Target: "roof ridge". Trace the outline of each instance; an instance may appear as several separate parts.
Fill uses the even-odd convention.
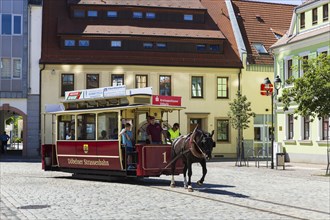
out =
[[[233,2],[237,1],[235,2],[249,2],[253,3],[268,4],[282,5],[287,6],[298,6],[295,4],[288,4],[273,2],[264,2],[261,0],[257,1],[259,0],[232,0]]]

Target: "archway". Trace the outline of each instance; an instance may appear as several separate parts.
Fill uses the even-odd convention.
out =
[[[10,104],[3,104],[0,108],[0,132],[3,132],[6,128],[7,127],[7,129],[12,129],[11,127],[6,126],[6,122],[9,118],[17,118],[17,116],[21,116],[22,120],[22,123],[19,122],[18,128],[16,128],[15,132],[10,133],[16,136],[11,136],[10,146],[9,150],[11,149],[21,153],[18,154],[24,157],[28,156],[27,155],[27,152],[28,146],[26,146],[27,140],[28,135],[26,134],[28,133],[27,126],[27,116],[24,112],[19,109],[9,105]]]

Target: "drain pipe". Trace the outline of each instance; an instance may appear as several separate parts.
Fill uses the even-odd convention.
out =
[[[41,84],[42,80],[42,73],[44,69],[45,71],[46,66],[44,63],[43,66],[40,70],[39,73],[39,145],[38,152],[40,157],[41,155],[41,129],[42,125],[41,118],[41,97],[42,91],[41,93],[42,87],[42,82]]]

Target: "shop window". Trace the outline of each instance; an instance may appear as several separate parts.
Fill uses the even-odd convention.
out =
[[[217,141],[224,141],[228,142],[229,140],[229,120],[227,119],[218,119],[217,122]]]

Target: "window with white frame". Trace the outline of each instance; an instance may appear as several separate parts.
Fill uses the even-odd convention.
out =
[[[302,119],[303,125],[303,140],[309,140],[310,136],[310,118],[308,117],[303,117],[303,121]]]
[[[328,21],[328,14],[329,8],[329,4],[325,4],[324,6],[323,4],[323,21]]]
[[[1,23],[0,28],[1,26],[1,34],[4,35],[21,35],[22,33],[22,17],[21,15],[3,14],[2,14],[0,18]]]
[[[312,23],[313,25],[318,23],[318,12],[317,8],[314,8],[312,11]]]
[[[228,98],[228,77],[217,77],[217,98]]]
[[[293,114],[288,114],[287,117],[287,138],[288,140],[292,140],[294,136],[294,118]]]
[[[293,74],[292,68],[292,64],[293,64],[291,57],[290,59],[287,59],[285,65],[285,80],[289,79]]]
[[[13,28],[13,35],[21,35],[22,33],[22,16],[18,15],[13,15],[13,21],[14,19]]]
[[[19,58],[13,58],[13,77],[14,79],[18,79],[21,78],[22,68],[22,60]]]
[[[329,122],[329,117],[323,117],[322,119],[322,123],[321,138],[322,140],[326,140],[329,139],[329,135],[330,131],[329,133],[330,128],[329,125],[330,127]]]
[[[191,89],[192,98],[203,98],[203,77],[201,76],[192,76],[192,80]]]
[[[11,79],[11,59],[9,58],[1,58],[0,68],[1,72],[1,79]]]
[[[318,48],[317,51],[317,55],[322,54],[322,53],[327,55],[328,54],[329,46],[325,46],[325,47]]]

